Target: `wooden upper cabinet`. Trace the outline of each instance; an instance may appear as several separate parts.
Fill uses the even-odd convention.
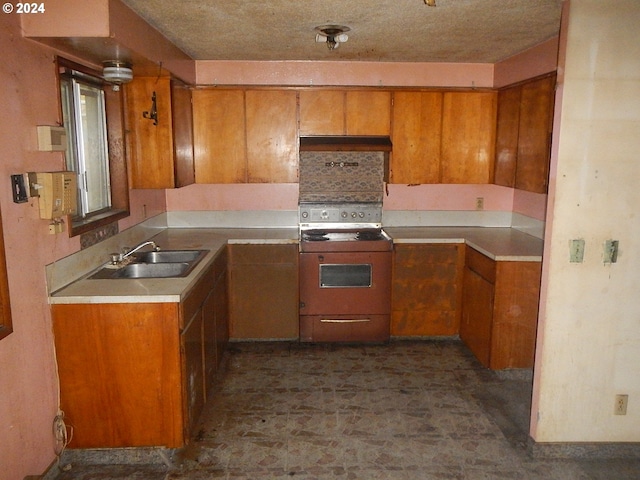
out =
[[[298,155],[297,110],[297,95],[295,91],[281,90],[250,90],[245,92],[246,112],[246,129],[247,147],[248,181],[256,183],[297,183]]]
[[[245,131],[245,115],[244,90],[234,90],[199,89],[193,92],[194,138],[195,174],[197,183],[244,183],[247,179],[247,165]]]
[[[193,183],[193,145],[191,119],[191,90],[168,77],[136,77],[133,81],[125,86],[126,98],[126,125],[128,160],[131,188],[172,188]],[[154,94],[157,114],[157,124],[151,119],[144,117],[152,111]]]
[[[441,153],[442,183],[449,184],[484,184],[493,182],[495,149],[497,92],[445,92],[443,100],[442,149]]]
[[[555,75],[549,75],[503,89],[498,94],[498,108],[496,150],[495,179],[496,184],[539,193],[546,193],[547,189],[555,90]]]
[[[299,92],[300,124],[300,135],[304,136],[321,135],[343,135],[345,131],[345,92],[338,90],[303,90]]]
[[[518,155],[515,182],[515,188],[540,193],[547,193],[550,156],[550,150],[555,94],[555,74],[523,84],[521,94],[518,146]]]
[[[173,148],[174,154],[174,161],[175,187],[181,187],[195,183],[193,129],[192,91],[190,87],[174,80],[171,85],[172,93],[171,97],[172,103],[172,118],[174,142]]]
[[[440,157],[442,122],[442,92],[398,92],[394,93],[393,105],[392,134],[393,152],[391,160],[391,183],[421,184],[430,183],[438,183],[440,179]]]
[[[510,187],[515,187],[516,166],[518,153],[518,143],[520,112],[521,86],[516,86],[501,90],[498,94],[497,127],[496,134],[496,152],[494,184]]]
[[[300,95],[300,135],[390,135],[391,117],[391,93],[387,91],[357,90],[301,90]]]
[[[390,135],[391,131],[391,92],[387,91],[359,91],[355,90],[346,92],[345,107],[345,118],[346,126],[345,133],[348,135]]]

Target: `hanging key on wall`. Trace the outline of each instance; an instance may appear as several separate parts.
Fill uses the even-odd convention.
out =
[[[143,113],[143,117],[147,119],[153,120],[153,124],[156,125],[158,124],[158,118],[156,100],[156,93],[157,92],[153,91],[151,99],[152,103],[151,108],[149,111],[144,111]]]

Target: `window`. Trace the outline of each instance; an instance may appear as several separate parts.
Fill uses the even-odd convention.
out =
[[[105,85],[98,73],[84,67],[58,58],[62,120],[67,133],[68,144],[65,156],[67,170],[76,172],[78,176],[78,213],[72,220],[70,231],[71,236],[83,233],[128,215],[128,192],[123,143],[122,118],[122,100],[119,92],[114,92],[109,85]],[[116,190],[112,185],[120,185]]]
[[[64,126],[68,134],[68,143],[66,159],[66,166],[68,170],[75,171],[78,176],[78,215],[83,217],[102,210],[111,207],[109,170],[108,165],[108,150],[106,132],[106,119],[104,93],[101,87],[89,82],[99,80],[77,76],[73,73],[63,75],[60,80],[62,101],[63,119]]]

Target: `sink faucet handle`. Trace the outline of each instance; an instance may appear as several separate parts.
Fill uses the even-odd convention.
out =
[[[118,253],[112,253],[110,254],[111,262],[114,265],[118,263],[121,259],[121,257],[122,255]]]

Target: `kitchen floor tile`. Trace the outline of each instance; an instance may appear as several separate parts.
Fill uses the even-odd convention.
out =
[[[531,457],[527,450],[531,381],[531,371],[492,372],[482,367],[458,339],[429,341],[394,341],[385,345],[304,344],[280,342],[232,343],[227,352],[226,369],[198,423],[194,443],[173,456],[173,466],[125,465],[74,465],[70,471],[60,473],[56,480],[136,480],[283,479],[287,478],[364,480],[495,479],[551,480],[558,479],[640,479],[640,460],[622,460],[540,459]]]

